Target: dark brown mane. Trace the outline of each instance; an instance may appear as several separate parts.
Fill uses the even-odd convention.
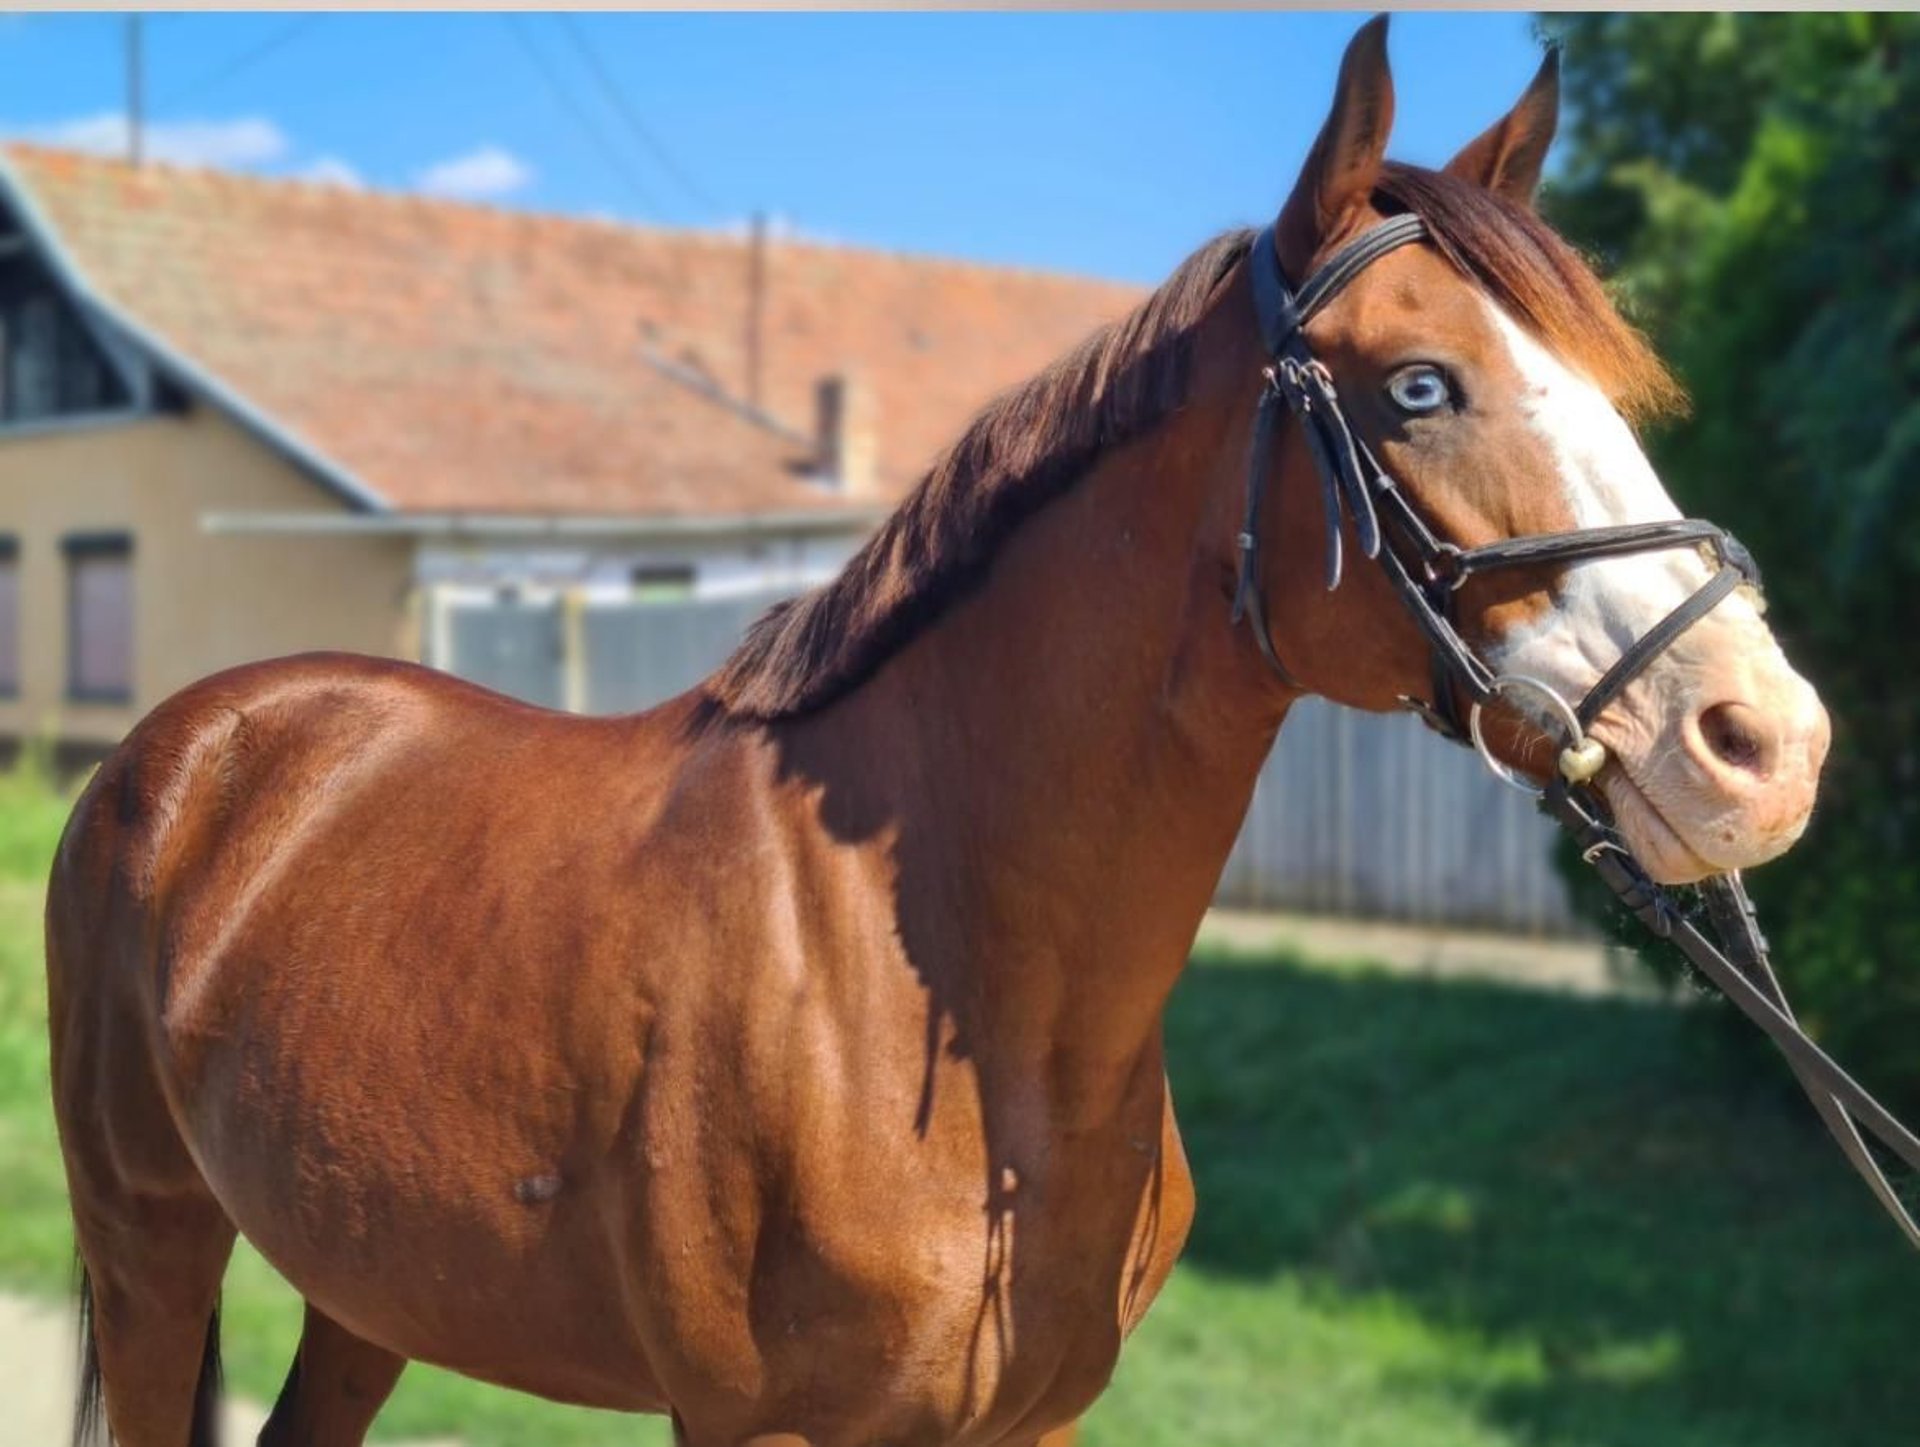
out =
[[[807,595],[777,605],[752,626],[740,646],[706,686],[716,702],[736,716],[773,720],[821,708],[853,688],[981,577],[999,545],[1035,511],[1071,486],[1102,453],[1140,436],[1186,400],[1192,329],[1217,286],[1248,249],[1252,233],[1238,230],[1218,237],[1191,256],[1130,315],[1103,328],[1039,375],[1002,395],[987,407],[835,579]]]
[[[712,701],[734,716],[771,720],[811,712],[847,693],[981,578],[1000,544],[1028,517],[1075,482],[1101,453],[1141,435],[1186,399],[1191,330],[1217,285],[1246,252],[1252,233],[1237,230],[1217,238],[1192,256],[1131,315],[1099,331],[1044,372],[992,402],[835,579],[810,594],[777,605],[753,625],[736,651],[706,685]],[[1385,212],[1412,211],[1424,218],[1440,251],[1555,353],[1587,374],[1632,419],[1678,408],[1682,392],[1639,333],[1617,313],[1593,271],[1542,219],[1483,188],[1440,172],[1388,162],[1373,199]]]
[[[1592,268],[1537,214],[1485,188],[1446,173],[1388,161],[1373,195],[1376,205],[1388,213],[1409,211],[1421,216],[1442,253],[1562,360],[1579,369],[1601,388],[1629,420],[1645,420],[1680,409],[1685,395],[1642,335],[1617,312]]]

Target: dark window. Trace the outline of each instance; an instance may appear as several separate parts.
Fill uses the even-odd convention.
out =
[[[35,419],[53,415],[59,410],[58,361],[61,317],[54,296],[44,292],[22,298],[14,310],[8,330],[10,341],[8,396],[13,416],[23,419]]]
[[[56,290],[43,267],[29,254],[0,260],[0,421],[26,421],[126,407],[131,400],[126,387],[71,304]]]
[[[17,696],[20,686],[20,590],[17,540],[10,536],[0,536],[0,698]]]
[[[87,412],[100,410],[111,404],[115,395],[108,386],[108,367],[94,340],[83,327],[70,322],[58,329],[56,366],[58,376],[57,405],[61,411]]]
[[[68,691],[71,698],[84,701],[127,702],[133,697],[134,632],[132,542],[125,534],[89,534],[70,537],[65,542],[68,571]]]
[[[669,564],[640,564],[631,568],[630,579],[633,596],[640,601],[676,601],[692,596],[695,580],[695,570],[691,565]]]

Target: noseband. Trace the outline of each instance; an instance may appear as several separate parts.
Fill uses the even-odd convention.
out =
[[[1676,519],[1539,534],[1464,549],[1439,538],[1350,424],[1329,371],[1313,355],[1304,330],[1308,322],[1375,260],[1429,235],[1419,216],[1401,213],[1377,224],[1335,252],[1295,291],[1281,272],[1272,225],[1255,236],[1248,258],[1257,319],[1269,358],[1254,428],[1232,618],[1249,622],[1260,655],[1289,690],[1311,693],[1285,665],[1271,636],[1260,578],[1261,515],[1270,477],[1274,436],[1284,409],[1299,423],[1321,485],[1327,589],[1338,588],[1344,572],[1344,524],[1350,524],[1361,553],[1380,567],[1432,652],[1430,701],[1403,694],[1401,702],[1450,740],[1471,745],[1499,778],[1530,791],[1574,838],[1583,858],[1653,934],[1670,941],[1776,1043],[1843,1152],[1913,1244],[1920,1247],[1920,1230],[1861,1135],[1863,1128],[1914,1170],[1920,1171],[1920,1142],[1801,1030],[1776,978],[1750,902],[1737,872],[1703,882],[1693,908],[1653,881],[1627,848],[1592,781],[1606,763],[1606,751],[1588,732],[1605,707],[1681,636],[1742,584],[1760,585],[1755,561],[1731,535],[1710,521]],[[1627,648],[1576,704],[1530,675],[1495,673],[1460,633],[1456,620],[1457,591],[1474,574],[1637,554],[1682,547],[1703,550],[1718,564],[1710,579]],[[1560,743],[1556,773],[1544,789],[1534,788],[1490,752],[1480,724],[1484,706],[1504,698]]]

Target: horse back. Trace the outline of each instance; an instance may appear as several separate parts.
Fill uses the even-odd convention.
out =
[[[741,769],[699,769],[700,702],[688,695],[643,718],[591,719],[530,706],[413,664],[324,652],[247,665],[204,678],[151,710],[96,772],[76,804],[56,853],[48,897],[49,983],[62,1001],[78,988],[140,1007],[156,1044],[182,1064],[194,1037],[231,1034],[246,994],[274,983],[236,977],[264,972],[340,1003],[410,986],[470,994],[492,974],[510,976],[513,989],[539,993],[545,974],[607,950],[624,928],[645,924],[629,890],[593,889],[623,875],[638,889],[660,850],[661,817],[682,801],[690,771],[702,781],[694,812],[722,819],[751,788]],[[559,983],[577,992],[597,982],[576,974]]]

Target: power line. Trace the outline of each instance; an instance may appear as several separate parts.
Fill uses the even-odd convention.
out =
[[[545,84],[576,124],[600,153],[602,158],[640,200],[645,211],[657,217],[661,209],[652,194],[628,166],[623,158],[608,142],[590,115],[581,107],[535,44],[521,14],[507,12],[502,15],[516,41],[538,69]]]
[[[315,13],[297,17],[289,23],[278,28],[270,35],[214,70],[205,73],[194,83],[164,97],[161,104],[174,107],[189,98],[197,100],[203,93],[217,88],[280,50],[325,16]]]
[[[718,214],[723,209],[671,154],[638,116],[580,23],[572,14],[562,12],[556,16],[565,34],[588,69],[601,93],[641,144],[695,202],[710,212]]]

